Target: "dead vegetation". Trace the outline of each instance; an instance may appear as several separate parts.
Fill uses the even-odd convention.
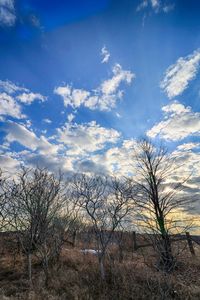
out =
[[[112,245],[108,252],[105,263],[105,278],[102,280],[99,270],[98,256],[89,253],[85,254],[80,251],[83,245],[82,241],[78,239],[77,246],[74,248],[65,243],[58,263],[49,265],[49,270],[50,276],[47,287],[45,283],[46,278],[42,266],[42,261],[35,256],[32,262],[32,287],[30,288],[29,281],[27,277],[26,260],[26,256],[21,252],[16,254],[17,249],[11,248],[9,244],[6,250],[4,246],[4,253],[1,257],[0,282],[0,299],[9,300],[21,299],[25,300],[56,299],[84,299],[143,299],[200,299],[200,279],[199,275],[200,265],[200,253],[199,246],[196,246],[196,256],[192,257],[186,244],[179,258],[179,262],[176,269],[171,273],[159,271],[155,268],[156,257],[154,251],[149,247],[132,252],[131,248],[126,246],[123,250],[123,261],[120,260],[119,250],[116,244]]]
[[[199,238],[194,239],[188,232],[189,225],[177,216],[177,209],[187,210],[187,205],[192,203],[185,195],[185,179],[178,183],[173,173],[177,170],[173,160],[162,147],[157,149],[148,141],[141,141],[135,157],[136,172],[134,177],[120,178],[111,176],[76,174],[65,179],[63,174],[54,174],[45,169],[36,168],[30,169],[24,167],[11,179],[0,172],[0,299],[14,300],[67,299],[71,300],[156,299],[167,300],[174,299],[200,299],[200,280],[198,275],[200,266]],[[138,227],[141,234],[134,234],[133,228]],[[192,248],[195,240],[196,248]]]

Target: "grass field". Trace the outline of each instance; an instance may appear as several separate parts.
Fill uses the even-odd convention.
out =
[[[0,299],[5,300],[17,299],[30,300],[42,299],[61,300],[67,299],[72,300],[85,299],[107,299],[111,300],[118,299],[122,300],[127,299],[200,299],[200,278],[199,274],[200,266],[200,247],[195,245],[196,256],[192,257],[185,241],[181,242],[179,246],[182,250],[177,259],[177,267],[174,272],[170,274],[166,274],[160,271],[155,268],[155,255],[152,247],[142,248],[134,252],[126,245],[124,245],[123,256],[123,260],[120,259],[117,247],[114,243],[110,248],[108,256],[105,263],[106,275],[105,280],[101,280],[99,269],[98,258],[94,255],[89,253],[85,254],[80,251],[84,246],[80,241],[75,248],[64,245],[59,263],[49,266],[50,277],[47,285],[45,285],[45,278],[40,260],[35,256],[33,256],[33,283],[31,287],[28,280],[26,264],[26,257],[21,253],[16,252],[15,245],[11,237],[1,238],[0,275]]]

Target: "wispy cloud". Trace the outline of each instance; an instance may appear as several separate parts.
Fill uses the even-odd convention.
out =
[[[46,124],[51,124],[52,122],[50,119],[46,118],[42,120],[44,121],[42,122],[48,123]]]
[[[139,4],[136,8],[136,11],[139,12],[144,10],[148,8],[149,8],[155,12],[155,13],[159,13],[162,12],[167,13],[173,10],[175,6],[175,4],[174,3],[162,0],[141,0]]]
[[[67,118],[69,122],[72,122],[74,120],[75,116],[75,115],[71,113],[71,114],[68,115]]]
[[[165,119],[154,126],[146,133],[149,137],[153,138],[157,136],[167,140],[173,140],[171,141],[181,140],[189,136],[200,136],[200,113],[192,111],[191,107],[186,107],[175,100],[174,102],[162,108],[164,115]]]
[[[184,58],[182,57],[178,59],[176,63],[170,66],[167,70],[164,78],[160,85],[170,99],[175,97],[183,93],[183,91],[187,88],[190,81],[195,78],[196,75],[198,71],[200,62],[200,50],[197,50],[192,53]]]
[[[0,26],[4,26],[11,27],[15,25],[16,19],[16,13],[14,5],[14,0],[0,0]]]
[[[101,63],[107,63],[109,61],[110,55],[110,54],[106,47],[105,46],[101,49],[101,53],[102,59]]]
[[[8,80],[2,81],[4,80],[0,80],[0,91],[3,91],[9,94],[13,94],[19,92],[29,92],[29,90],[27,88],[17,85],[14,83]]]
[[[175,4],[171,2],[162,0],[142,0],[136,8],[137,13],[138,12],[146,10],[148,8],[152,10],[156,13],[158,13],[162,12],[167,13],[173,10],[175,6]]]
[[[106,80],[101,83],[96,89],[91,91],[87,91],[83,89],[78,89],[74,88],[70,85],[60,86],[54,89],[54,93],[62,97],[64,102],[65,107],[70,106],[74,108],[78,108],[82,105],[92,110],[97,109],[103,111],[108,111],[115,107],[117,100],[121,99],[123,95],[123,91],[119,90],[121,83],[124,82],[130,84],[135,76],[131,71],[123,70],[120,64],[115,64],[112,70],[113,74],[112,78]]]

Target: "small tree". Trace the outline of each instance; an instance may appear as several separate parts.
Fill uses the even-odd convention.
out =
[[[32,263],[31,257],[33,252],[38,249],[39,246],[43,244],[55,218],[59,213],[62,207],[61,186],[61,176],[57,177],[45,169],[38,169],[40,168],[32,169],[22,168],[10,185],[10,214],[12,217],[12,227],[16,230],[23,250],[26,254],[28,259],[28,269],[30,284],[32,281]]]
[[[117,179],[113,178],[109,178],[98,176],[91,177],[84,175],[75,175],[73,182],[73,195],[78,201],[80,206],[86,214],[93,227],[97,244],[97,250],[100,267],[101,278],[104,279],[105,277],[105,271],[104,264],[105,258],[107,251],[109,245],[112,240],[113,235],[116,229],[119,228],[121,223],[130,211],[130,207],[129,202],[130,198],[126,196],[125,190],[126,186],[126,183],[120,183]]]
[[[142,218],[142,222],[149,232],[153,233],[155,247],[159,254],[160,259],[159,263],[159,267],[162,267],[165,271],[170,272],[173,268],[175,264],[175,259],[172,252],[170,237],[170,233],[174,232],[175,226],[177,229],[177,220],[173,219],[172,214],[176,209],[184,206],[187,202],[187,200],[176,193],[180,192],[183,188],[184,181],[173,182],[173,177],[177,167],[174,160],[167,152],[165,148],[161,146],[157,148],[148,140],[143,140],[138,142],[134,157],[136,165],[136,175],[133,183],[138,185],[138,191],[137,196],[134,200],[138,207],[139,207]]]

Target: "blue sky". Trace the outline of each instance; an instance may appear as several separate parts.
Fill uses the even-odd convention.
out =
[[[153,141],[165,143],[182,167],[178,174],[193,174],[189,184],[194,193],[197,193],[200,176],[200,69],[200,2],[195,0],[84,0],[49,1],[29,0],[0,0],[0,158],[1,166],[12,173],[22,164],[29,166],[45,166],[52,170],[60,169],[65,172],[93,172],[126,175],[131,173],[132,152],[135,145],[135,139],[148,135]]]

